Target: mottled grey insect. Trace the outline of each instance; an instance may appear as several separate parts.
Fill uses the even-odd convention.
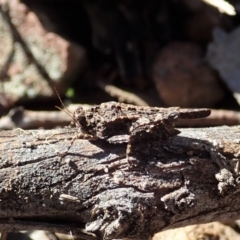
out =
[[[75,138],[72,140],[79,138],[92,140],[103,139],[112,144],[116,144],[127,143],[127,158],[136,155],[133,151],[145,152],[140,148],[144,148],[144,144],[140,143],[159,142],[169,139],[173,136],[177,135],[180,131],[174,128],[174,123],[179,119],[191,119],[207,117],[212,112],[208,109],[182,109],[178,107],[163,108],[153,107],[142,107],[126,104],[115,102],[106,102],[85,110],[81,107],[77,108],[73,115],[73,120],[72,124],[75,124],[79,131]]]

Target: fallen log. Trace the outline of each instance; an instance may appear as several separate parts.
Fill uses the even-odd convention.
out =
[[[240,149],[240,127],[225,127],[190,129],[182,129],[180,134],[162,142],[159,146],[154,158],[146,163],[143,168],[138,169],[131,166],[126,159],[126,144],[110,144],[103,140],[89,141],[77,138],[67,152],[71,139],[75,137],[77,129],[72,128],[49,130],[22,130],[4,131],[0,132],[0,147],[1,151],[0,174],[0,231],[11,231],[39,229],[67,233],[80,236],[84,239],[148,239],[157,232],[168,229],[206,222],[239,219],[240,215],[239,205],[240,199],[239,157]]]

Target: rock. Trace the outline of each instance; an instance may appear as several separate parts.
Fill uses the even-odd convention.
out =
[[[159,53],[153,65],[153,71],[152,76],[159,94],[160,96],[167,106],[173,106],[175,105],[183,107],[212,107],[224,97],[224,91],[221,87],[217,76],[215,73],[204,61],[203,53],[198,45],[191,43],[174,42],[168,45]]]
[[[14,30],[10,28],[4,16],[0,13],[0,29],[1,33],[0,56],[0,68],[5,70],[0,73],[0,77],[3,81],[0,93],[2,107],[9,107],[17,101],[41,96],[46,97],[51,96],[53,90],[49,85],[56,85],[61,89],[66,89],[74,78],[87,66],[87,57],[85,49],[75,45],[63,39],[58,35],[48,32],[43,28],[36,15],[28,9],[25,5],[13,0],[9,0],[8,2],[11,21],[19,35],[13,34]],[[24,50],[20,37],[25,42],[27,47],[33,55],[34,59]],[[47,77],[44,71],[48,74],[51,84],[46,81]],[[15,36],[12,40],[12,34]],[[0,4],[4,1],[0,0]],[[41,66],[38,69],[37,65]],[[5,63],[9,60],[8,64]]]
[[[221,223],[217,222],[213,222],[213,223],[195,225],[164,231],[155,235],[152,240],[180,240],[178,239],[185,240],[207,239],[209,240],[226,239],[236,240],[240,238],[239,233],[238,233],[232,228]]]

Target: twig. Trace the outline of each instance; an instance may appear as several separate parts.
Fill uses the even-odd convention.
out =
[[[35,129],[41,127],[47,129],[53,128],[57,126],[59,127],[68,126],[72,120],[70,116],[63,111],[32,111],[19,107],[11,110],[8,115],[5,116],[0,119],[0,129],[12,129],[16,128],[31,129]],[[208,117],[203,119],[185,120],[179,119],[175,126],[182,127],[197,127],[220,126],[225,125],[232,126],[240,124],[240,113],[236,111],[222,110],[211,110],[211,115]],[[72,104],[67,107],[73,113],[80,105],[85,109],[90,108],[90,105]]]
[[[146,102],[133,93],[123,90],[115,86],[108,84],[103,83],[105,82],[99,81],[97,83],[98,88],[99,86],[100,88],[111,96],[117,98],[119,102],[123,102],[136,105],[139,106],[149,106]]]

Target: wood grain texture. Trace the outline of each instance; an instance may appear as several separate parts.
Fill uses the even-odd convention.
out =
[[[66,156],[60,157],[59,153],[66,151],[72,138],[75,136],[77,129],[39,130],[29,131],[18,130],[0,132],[0,147],[1,151],[0,174],[0,230],[11,231],[15,230],[44,229],[81,235],[83,239],[120,239],[124,238],[137,239],[148,239],[155,233],[166,229],[219,220],[236,219],[240,218],[239,167],[240,137],[240,127],[218,127],[220,128],[181,129],[181,133],[170,140],[163,141],[160,146],[155,143],[151,147],[156,155],[147,161],[144,169],[135,169],[130,166],[126,158],[126,144],[110,144],[103,140],[91,141],[76,139]]]

